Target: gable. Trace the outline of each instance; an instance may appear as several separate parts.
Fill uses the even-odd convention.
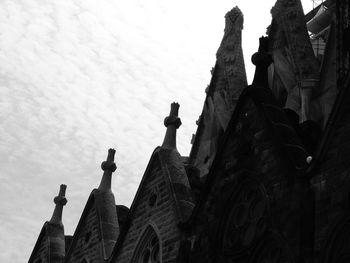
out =
[[[169,182],[162,168],[157,149],[153,154],[150,161],[131,207],[128,218],[129,222],[129,226],[124,234],[124,239],[118,241],[120,250],[115,252],[117,253],[110,262],[125,262],[129,263],[136,248],[141,234],[150,223],[160,231],[158,233],[160,245],[164,249],[160,254],[167,259],[175,259],[177,254],[176,245],[179,238],[179,230],[177,226],[178,219],[176,212],[174,201],[174,197],[171,195],[172,191],[169,187]]]
[[[44,262],[48,259],[48,254],[49,244],[48,239],[46,235],[46,229],[47,221],[42,228],[37,241],[34,248],[29,260],[28,263],[38,263],[41,259],[43,263]]]
[[[162,171],[162,174],[168,184],[169,188],[169,193],[172,197],[174,206],[176,211],[177,221],[180,223],[185,222],[191,216],[193,209],[194,205],[192,197],[192,192],[186,172],[183,162],[180,155],[177,150],[160,148],[158,154]]]
[[[80,262],[83,258],[87,259],[91,262],[97,261],[102,258],[101,247],[100,234],[98,221],[96,209],[94,203],[95,201],[91,194],[83,213],[81,217],[77,228],[73,236],[71,247],[69,248],[65,262]]]

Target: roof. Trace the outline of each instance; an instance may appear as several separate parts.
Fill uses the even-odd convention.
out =
[[[194,206],[191,195],[190,188],[184,166],[182,162],[182,158],[176,149],[165,149],[161,147],[157,147],[153,152],[151,156],[135,196],[132,203],[126,220],[125,225],[122,229],[111,258],[116,258],[119,252],[130,226],[131,220],[133,219],[135,210],[142,190],[153,170],[156,160],[159,160],[162,171],[162,175],[164,175],[170,187],[171,195],[173,197],[178,223],[181,223],[187,220],[191,214]]]
[[[102,192],[98,189],[94,189],[91,193],[88,199],[81,216],[78,224],[71,241],[71,244],[66,255],[66,261],[71,256],[74,248],[77,242],[80,232],[84,226],[85,219],[92,206],[95,206],[96,210],[97,218],[97,223],[99,227],[99,237],[101,241],[102,246],[102,254],[104,259],[108,259],[113,250],[115,243],[117,239],[117,235],[115,232],[114,225],[106,223],[102,218],[106,216],[106,212],[101,212],[101,208],[105,208],[102,203],[103,196],[104,192]],[[115,204],[113,205],[114,212],[116,210]],[[113,237],[115,241],[112,245]]]
[[[48,222],[49,221],[46,221],[43,226],[41,230],[39,235],[32,252],[30,257],[28,263],[34,262],[34,257],[36,253],[40,247],[41,243],[42,243],[44,238],[46,235],[46,229]],[[45,243],[45,240],[44,241]]]

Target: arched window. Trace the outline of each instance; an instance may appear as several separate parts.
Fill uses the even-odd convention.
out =
[[[158,236],[155,230],[152,225],[148,225],[141,235],[141,236],[135,249],[134,254],[132,260],[133,263],[161,263],[161,250],[160,241]]]

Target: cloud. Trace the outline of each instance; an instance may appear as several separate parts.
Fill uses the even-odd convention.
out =
[[[5,0],[0,3],[0,158],[1,207],[2,215],[0,219],[0,245],[3,249],[0,262],[27,262],[44,221],[50,219],[54,206],[52,200],[62,182],[68,185],[67,192],[68,203],[64,211],[65,233],[73,233],[91,189],[98,186],[102,173],[100,164],[106,157],[108,148],[113,147],[117,149],[116,160],[118,168],[114,175],[113,188],[118,204],[130,205],[153,149],[162,142],[165,131],[162,120],[169,113],[170,103],[177,100],[181,105],[180,114],[183,123],[178,134],[178,149],[184,155],[189,154],[191,134],[196,130],[195,121],[200,113],[205,96],[204,90],[210,80],[210,69],[215,63],[215,54],[222,37],[225,13],[238,2],[245,14],[245,53],[247,66],[249,57],[257,48],[257,37],[264,33],[254,31],[257,26],[245,1],[223,1],[219,4],[214,1],[161,1],[151,0],[146,3],[135,0],[126,2],[81,0],[67,1]],[[267,10],[263,19],[262,26],[270,24]],[[252,76],[254,68],[250,67],[247,72]]]

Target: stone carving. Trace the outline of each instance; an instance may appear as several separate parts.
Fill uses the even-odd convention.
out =
[[[107,159],[106,161],[102,162],[101,167],[102,170],[105,171],[109,171],[114,172],[116,169],[117,168],[115,163],[114,163],[115,149],[109,149]]]
[[[62,224],[62,215],[63,205],[64,207],[67,203],[67,200],[65,196],[66,188],[67,186],[63,184],[60,186],[59,194],[54,199],[54,203],[56,204],[55,209],[51,218],[50,223],[57,224]]]
[[[314,54],[308,34],[304,18],[302,7],[300,0],[278,0],[272,9],[271,12],[273,18],[271,26],[268,30],[268,34],[270,39],[270,49],[274,63],[271,69],[270,79],[271,87],[275,93],[280,95],[281,89],[285,89],[287,93],[285,106],[293,110],[299,114],[301,121],[305,121],[313,118],[310,114],[310,106],[311,96],[318,84],[319,78],[319,63]]]
[[[222,120],[219,119],[222,128],[225,129],[230,117],[227,113],[232,113],[234,109],[239,96],[242,91],[247,85],[243,54],[241,46],[242,32],[244,19],[241,10],[236,6],[225,15],[225,27],[223,39],[216,54],[217,59],[217,63],[216,67],[220,67],[216,72],[223,70],[224,76],[223,74],[224,80],[218,80],[218,84],[213,92],[213,98],[219,118],[227,118]]]
[[[241,44],[241,33],[243,26],[243,15],[239,8],[235,7],[225,15],[225,26],[224,35],[221,43],[216,55],[217,59],[215,67],[212,70],[212,78],[210,84],[206,90],[207,95],[201,116],[191,152],[190,159],[191,164],[195,166],[199,169],[201,178],[206,175],[215,155],[221,136],[226,129],[242,90],[247,87],[247,83]]]
[[[180,126],[182,123],[181,124],[181,120],[178,116],[179,104],[174,102],[171,104],[171,108],[169,116],[164,119],[164,124],[167,129],[163,142],[162,146],[163,148],[172,149],[176,149],[176,131]]]
[[[111,178],[112,174],[116,169],[117,168],[115,162],[114,164],[115,149],[109,149],[108,151],[108,155],[106,161],[102,162],[101,167],[101,168],[104,172],[102,177],[101,182],[98,188],[101,191],[110,191],[111,187]]]
[[[283,240],[278,233],[271,225],[271,221],[269,217],[269,200],[264,187],[254,178],[248,176],[242,180],[236,181],[233,193],[228,202],[230,204],[227,209],[228,216],[224,220],[222,231],[222,254],[223,258],[229,259],[235,262],[279,262],[294,262],[287,245]]]
[[[231,198],[235,200],[235,202],[230,208],[230,212],[224,228],[223,239],[223,251],[231,251],[237,253],[247,248],[252,244],[253,240],[260,237],[266,230],[266,223],[264,217],[267,204],[266,195],[263,188],[260,188],[255,185],[250,185],[244,184],[240,190]]]
[[[181,120],[178,116],[178,112],[180,105],[177,103],[173,102],[171,105],[171,108],[169,116],[164,119],[164,123],[165,127],[168,127],[169,125],[173,125],[177,128],[178,128],[182,125]]]

